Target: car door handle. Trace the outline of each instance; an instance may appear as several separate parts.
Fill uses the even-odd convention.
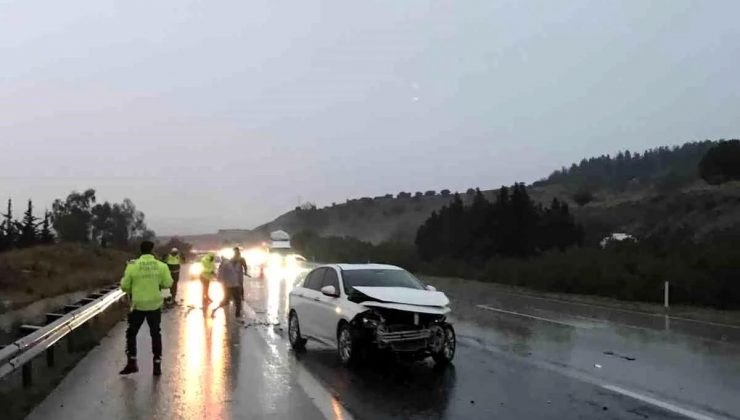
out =
[[[321,299],[317,297],[316,296],[313,300],[317,302],[321,301],[319,300]]]

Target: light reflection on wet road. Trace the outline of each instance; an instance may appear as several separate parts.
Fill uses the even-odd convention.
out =
[[[663,376],[679,378],[686,372],[713,387],[723,412],[738,415],[740,411],[734,399],[726,400],[720,377],[704,369],[713,369],[716,365],[683,366],[691,354],[717,358],[716,364],[736,353],[735,343],[724,343],[725,355],[678,345],[692,339],[668,336],[658,340],[645,331],[616,326],[613,319],[582,319],[599,313],[584,313],[570,307],[563,309],[508,297],[487,304],[576,325],[571,327],[510,314],[492,312],[484,327],[459,323],[460,344],[455,365],[439,371],[427,363],[404,363],[386,359],[373,359],[353,371],[340,366],[333,348],[311,342],[306,354],[294,354],[289,348],[285,331],[286,300],[294,281],[294,272],[286,279],[269,272],[266,280],[248,279],[244,290],[248,316],[244,324],[233,318],[233,307],[217,311],[214,318],[197,307],[201,301],[200,282],[184,282],[186,304],[167,312],[162,319],[165,343],[164,376],[159,379],[152,378],[148,333],[144,327],[139,335],[140,374],[121,379],[116,373],[123,361],[123,322],[113,329],[107,338],[83,360],[29,418],[122,419],[157,418],[212,419],[230,418],[330,419],[438,419],[543,418],[668,419],[685,417],[655,405],[605,389],[600,381],[653,389],[656,385],[641,371],[643,361],[651,361],[655,352],[668,351],[677,343],[679,356],[666,358],[675,365]],[[604,368],[594,374],[594,359],[599,358]],[[622,352],[639,358],[632,362],[619,358]],[[729,362],[729,375],[736,375],[736,362]],[[603,355],[605,349],[615,349],[615,356]],[[734,386],[737,380],[728,375],[727,385]],[[677,400],[691,403],[696,399],[692,397]]]

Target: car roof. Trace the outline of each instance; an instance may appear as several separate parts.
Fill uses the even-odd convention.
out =
[[[384,264],[332,264],[327,266],[339,268],[339,269],[344,271],[361,270],[366,270],[370,269],[375,270],[404,270],[401,268],[396,266]]]

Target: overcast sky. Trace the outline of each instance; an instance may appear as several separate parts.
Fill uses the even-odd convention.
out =
[[[75,189],[96,188],[99,198],[118,201],[129,196],[147,215],[149,225],[161,234],[211,232],[219,228],[254,227],[296,206],[299,199],[324,205],[354,197],[431,189],[489,188],[544,177],[554,169],[589,156],[704,139],[740,137],[740,2],[735,0],[592,1],[406,0],[370,1],[188,1],[184,0],[0,1],[0,201],[12,196],[18,203],[32,197],[41,207]]]

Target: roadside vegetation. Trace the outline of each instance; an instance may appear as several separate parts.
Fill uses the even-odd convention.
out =
[[[95,190],[89,189],[81,193],[73,192],[63,199],[54,200],[51,211],[44,212],[42,218],[35,215],[33,202],[29,200],[25,211],[19,220],[14,216],[12,200],[8,200],[7,211],[1,214],[0,231],[0,311],[21,306],[39,299],[111,284],[119,280],[127,259],[131,258],[138,242],[143,239],[154,239],[154,233],[147,228],[144,215],[128,198],[119,203],[97,202]]]
[[[662,301],[664,281],[670,282],[672,303],[700,305],[724,309],[740,309],[740,221],[723,216],[738,213],[740,197],[730,195],[719,201],[712,195],[700,202],[661,198],[651,201],[655,208],[644,217],[660,227],[647,230],[634,241],[612,242],[601,245],[599,240],[611,231],[599,226],[579,223],[564,200],[553,198],[548,207],[531,200],[522,183],[509,188],[503,186],[491,201],[478,191],[468,206],[456,194],[451,202],[432,214],[418,229],[415,242],[389,241],[374,244],[347,237],[323,237],[308,229],[294,236],[294,246],[308,257],[321,261],[374,262],[398,265],[423,274],[474,279],[547,291],[596,295],[625,300],[655,302]],[[740,162],[740,154],[726,149],[736,141],[710,144],[702,158],[682,159],[713,168],[708,183],[727,183],[732,188]],[[684,211],[691,215],[715,211],[713,218],[724,220],[710,231],[704,230],[715,221],[699,215],[695,224],[660,224],[661,220]],[[656,160],[666,152],[658,150],[633,159]],[[554,177],[572,176],[582,169],[573,169]],[[686,149],[703,148],[707,144],[699,143]],[[590,225],[599,234],[589,235]]]
[[[0,289],[3,302],[0,302],[0,312],[17,308],[38,300],[80,290],[85,290],[112,284],[120,279],[127,260],[132,254],[123,251],[73,243],[43,245],[0,253]]]

